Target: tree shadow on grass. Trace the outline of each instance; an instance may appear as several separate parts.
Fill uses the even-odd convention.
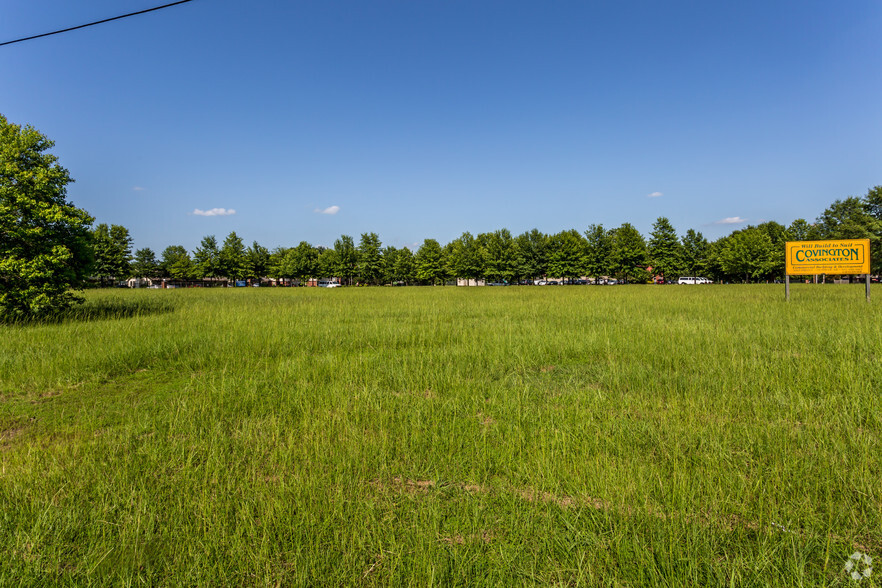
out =
[[[61,322],[76,321],[87,321],[117,319],[172,313],[177,307],[170,299],[146,299],[106,298],[98,300],[91,300],[79,305],[74,306],[59,314],[57,320]]]
[[[81,304],[76,304],[69,308],[45,317],[7,321],[0,320],[0,324],[26,326],[45,324],[54,324],[72,322],[88,322],[102,320],[111,320],[170,313],[176,310],[176,306],[171,300],[163,299],[145,299],[104,298],[97,300],[89,300]]]

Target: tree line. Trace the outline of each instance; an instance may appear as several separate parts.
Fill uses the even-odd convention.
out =
[[[341,235],[331,247],[315,246],[303,240],[295,247],[278,247],[271,251],[255,241],[248,248],[234,231],[220,245],[214,235],[206,236],[192,253],[179,244],[166,247],[159,256],[148,247],[131,252],[132,240],[124,226],[100,224],[92,232],[96,275],[103,284],[130,277],[181,280],[221,278],[236,280],[271,278],[305,281],[321,277],[339,277],[347,284],[443,284],[455,278],[515,284],[546,276],[570,280],[586,276],[607,276],[634,283],[643,283],[658,278],[671,280],[681,276],[703,276],[722,281],[757,282],[784,277],[784,242],[800,240],[870,238],[872,245],[873,272],[878,274],[882,253],[882,186],[876,186],[864,196],[835,201],[812,223],[799,218],[788,226],[772,221],[751,225],[711,242],[692,228],[680,236],[668,218],[658,217],[646,238],[630,222],[608,229],[597,223],[582,231],[571,229],[548,235],[535,229],[516,236],[507,229],[473,235],[467,232],[445,245],[428,238],[415,250],[383,245],[377,233],[362,233],[357,244],[351,235]]]
[[[467,232],[447,244],[426,238],[414,253],[410,248],[384,247],[376,233],[363,233],[357,245],[351,236],[341,235],[331,247],[314,246],[304,240],[294,247],[279,247],[271,251],[255,241],[248,248],[234,231],[219,245],[214,235],[206,236],[192,253],[179,245],[168,246],[158,255],[147,247],[132,252],[133,240],[125,226],[94,223],[92,216],[66,200],[66,185],[74,180],[49,151],[54,143],[32,127],[12,124],[0,113],[0,320],[22,320],[50,316],[84,299],[75,293],[91,280],[105,286],[130,277],[167,278],[177,280],[224,278],[236,280],[271,278],[306,281],[311,278],[338,277],[350,284],[443,284],[454,278],[514,283],[546,276],[566,279],[607,276],[640,283],[659,275],[669,280],[681,275],[702,275],[719,280],[760,281],[783,276],[785,240],[870,238],[872,271],[878,275],[882,256],[882,187],[871,188],[865,196],[837,200],[812,223],[800,218],[787,227],[773,221],[750,226],[711,242],[692,228],[680,237],[668,219],[660,216],[646,238],[629,223],[611,229],[595,223],[581,231],[572,229],[549,235],[535,229],[516,236],[506,229],[475,235]]]

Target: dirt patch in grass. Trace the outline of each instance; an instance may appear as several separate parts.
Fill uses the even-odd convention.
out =
[[[382,491],[389,492],[389,491],[407,494],[423,494],[436,487],[436,483],[431,480],[417,480],[401,478],[396,476],[387,481],[377,479],[370,482],[370,485]]]
[[[64,391],[59,389],[52,389],[48,390],[45,390],[39,393],[36,398],[31,400],[31,404],[36,404],[48,401],[52,399],[62,395]]]
[[[482,485],[466,483],[455,483],[451,482],[439,483],[433,480],[417,479],[409,479],[396,476],[388,480],[382,480],[378,479],[368,482],[371,486],[383,492],[393,492],[412,495],[426,494],[432,490],[441,489],[460,489],[471,494],[485,494],[489,492],[488,488]]]
[[[468,484],[463,484],[459,486],[468,493],[474,493],[485,494],[489,492],[488,488],[484,486],[480,485]]]
[[[413,390],[393,391],[392,394],[397,397],[420,397],[428,400],[436,398],[436,394],[431,388],[427,388],[423,390]]]
[[[486,415],[479,411],[476,416],[484,427],[488,426],[496,422],[492,417]]]
[[[606,510],[610,509],[609,504],[601,499],[589,496],[579,497],[574,497],[566,495],[559,495],[548,492],[541,492],[531,488],[523,488],[516,492],[525,500],[533,503],[538,502],[555,504],[562,509],[566,509],[574,507],[587,507],[599,510]]]
[[[18,426],[0,431],[0,450],[7,450],[12,447],[14,440],[22,436],[26,428],[23,426]]]

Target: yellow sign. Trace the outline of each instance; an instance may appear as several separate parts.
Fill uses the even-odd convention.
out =
[[[786,242],[786,275],[840,274],[870,274],[870,244],[869,239],[854,239],[852,240],[828,241],[819,240],[814,241]]]

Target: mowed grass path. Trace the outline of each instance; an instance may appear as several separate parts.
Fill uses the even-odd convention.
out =
[[[783,301],[783,286],[260,289],[90,292],[77,318],[56,324],[0,327],[0,585],[386,585],[625,585],[847,585],[844,563],[855,550],[882,558],[882,291],[867,305],[861,286],[795,286],[790,304]]]

